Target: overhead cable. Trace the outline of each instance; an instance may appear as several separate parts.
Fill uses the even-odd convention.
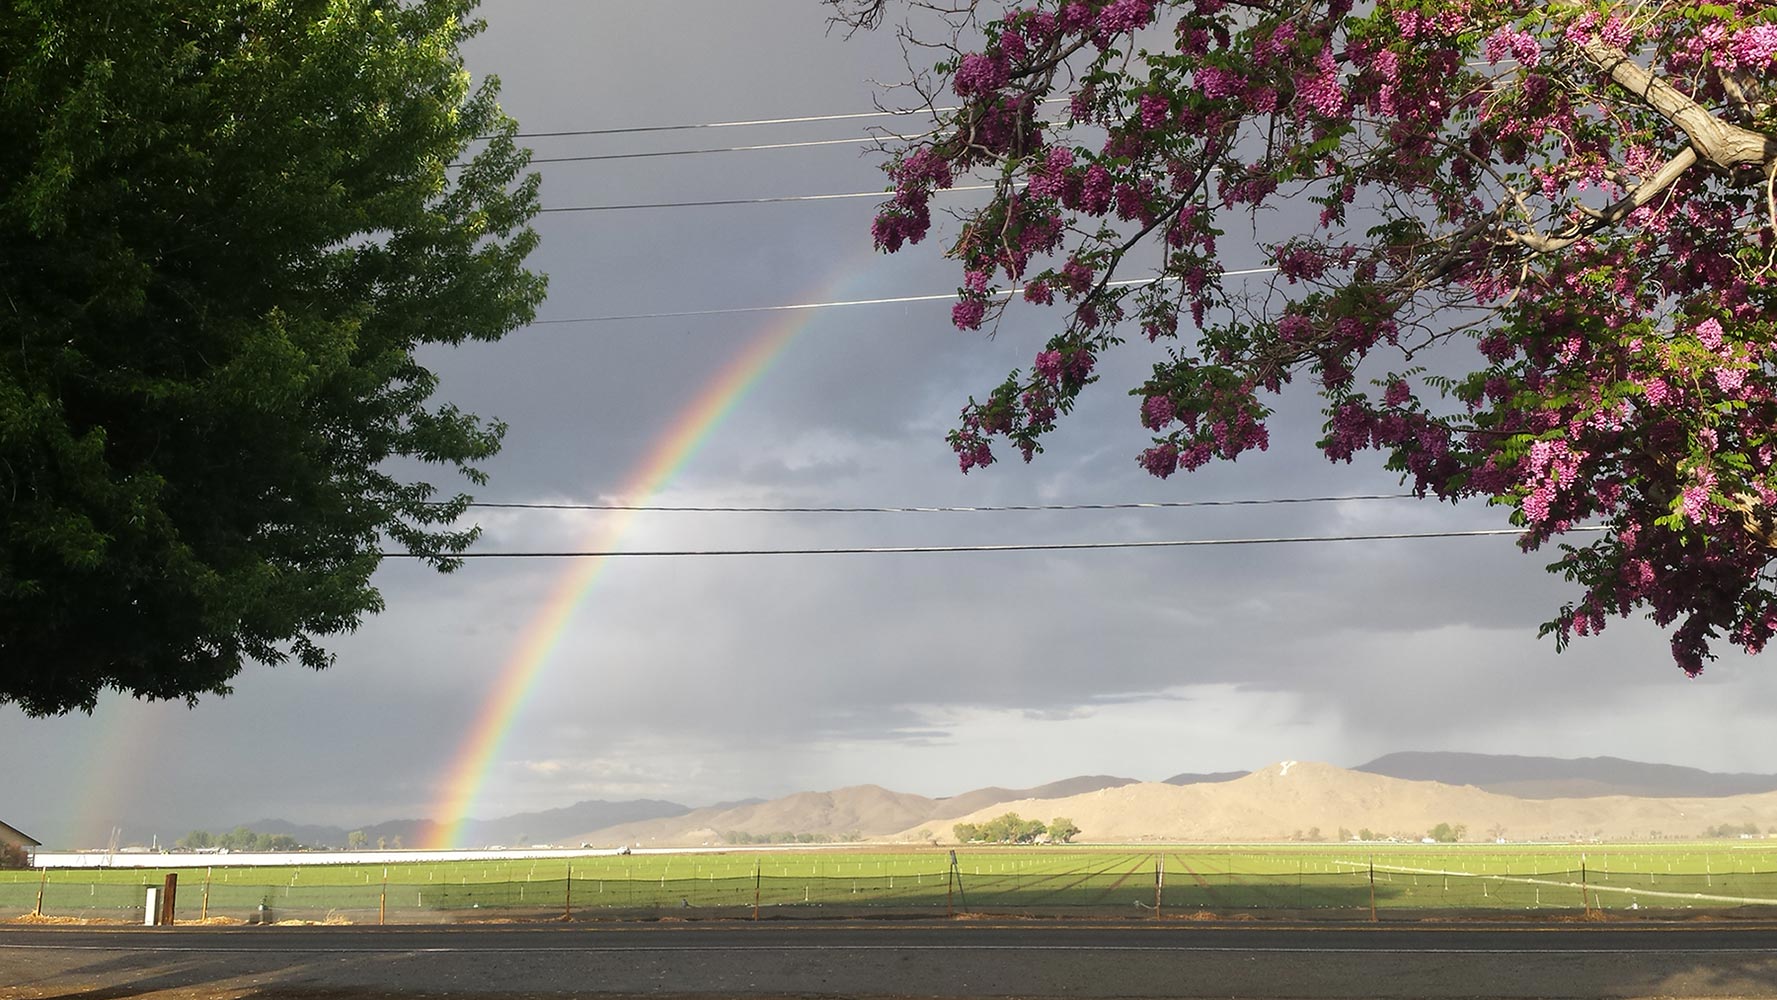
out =
[[[950,300],[956,298],[956,292],[820,302],[738,307],[533,320],[532,326],[628,321],[644,319],[677,318],[723,315],[811,310],[818,309]],[[1131,279],[1106,283],[1108,287],[1124,287],[1175,282],[1176,278],[1167,277],[1156,279]],[[1276,266],[1223,271],[1222,277],[1235,277],[1275,273]],[[989,293],[990,297],[1008,297],[1021,293],[1023,288],[1017,287]]]
[[[883,199],[893,196],[893,191],[878,190],[863,192],[694,201],[581,206],[545,207],[540,209],[540,213],[560,213],[723,206],[825,201],[868,198]],[[985,184],[960,186],[942,190],[947,191],[967,192],[993,190],[997,185]]]
[[[476,500],[465,505],[473,508],[500,509],[631,512],[756,513],[962,513],[1165,509],[1302,504],[1337,502],[1418,499],[1414,493],[1395,493],[1334,496],[1225,499],[1174,501],[956,506],[836,506],[814,507],[780,506],[686,506],[602,503],[497,502]]]
[[[850,137],[850,138],[815,140],[679,150],[667,150],[625,153],[538,157],[530,158],[529,164],[536,164],[603,161],[736,152],[818,147],[822,146],[875,144],[883,140],[871,137]],[[450,166],[463,166],[463,163],[454,163]]]
[[[514,138],[546,138],[609,135],[795,124],[928,114],[957,112],[962,108],[952,106],[932,108],[884,109],[871,112],[865,112],[681,124],[552,131],[520,132],[514,134]],[[1048,98],[1038,102],[1044,104],[1065,103],[1069,98]],[[485,140],[493,136],[480,136]]]
[[[1476,530],[1242,538],[1143,540],[1096,542],[1026,543],[931,546],[901,546],[747,549],[501,551],[458,553],[444,558],[479,559],[552,559],[575,558],[761,556],[869,555],[1027,551],[1062,551],[1271,545],[1512,536],[1523,536],[1523,529],[1480,529]],[[403,552],[382,552],[387,558],[439,558]],[[1577,532],[1605,531],[1607,526],[1584,526],[1568,529]]]

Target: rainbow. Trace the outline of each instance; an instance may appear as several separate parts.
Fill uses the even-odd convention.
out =
[[[603,573],[608,558],[577,559],[523,631],[524,638],[502,666],[491,693],[447,771],[443,793],[432,811],[437,820],[425,846],[433,850],[454,846],[512,726],[578,607]],[[622,503],[644,504],[685,466],[714,430],[806,325],[807,318],[795,317],[770,325],[709,381],[650,446],[644,459],[617,490]],[[615,550],[634,512],[619,512],[606,519],[586,547],[593,550]]]
[[[113,827],[122,822],[120,807],[131,800],[131,793],[142,784],[141,762],[153,759],[151,735],[156,729],[156,706],[146,702],[119,697],[101,699],[91,716],[77,723],[93,730],[91,737],[83,741],[86,751],[82,773],[82,793],[75,802],[62,833],[68,847],[97,847],[107,844]]]

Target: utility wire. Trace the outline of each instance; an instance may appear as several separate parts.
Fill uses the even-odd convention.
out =
[[[934,108],[888,109],[866,112],[787,117],[686,124],[622,127],[576,130],[520,132],[514,134],[514,138],[546,138],[646,133],[738,127],[748,127],[851,120],[885,117],[899,117],[932,113],[949,113],[962,110],[955,106]],[[1065,103],[1069,98],[1048,98],[1038,103],[1046,104]],[[494,136],[480,136],[479,139],[490,139]]]
[[[480,559],[549,559],[572,558],[753,556],[904,554],[1027,551],[1061,551],[1267,545],[1510,536],[1522,536],[1522,529],[1481,529],[1461,531],[1409,532],[1320,536],[1290,536],[1247,538],[1183,539],[1138,541],[984,544],[968,545],[753,549],[528,551],[464,552],[443,558]],[[388,558],[440,558],[403,552],[382,552]],[[1606,526],[1583,526],[1568,530],[1592,532],[1606,530]]]
[[[529,160],[529,164],[536,164],[603,161],[736,152],[802,148],[841,145],[861,145],[877,143],[883,141],[873,137],[853,137],[847,138],[759,144],[694,149],[545,157],[535,157]],[[450,166],[464,166],[466,163],[454,163]]]
[[[1334,502],[1418,499],[1415,493],[1334,496],[1196,500],[1180,501],[955,506],[836,506],[818,507],[770,506],[669,506],[665,505],[525,502],[470,502],[467,507],[493,509],[649,512],[729,513],[967,513],[1102,510],[1132,510],[1305,504]]]
[[[546,207],[538,210],[543,213],[585,212],[722,206],[824,201],[867,198],[884,199],[894,196],[892,191],[879,190],[862,192],[693,201],[582,206]],[[996,185],[984,184],[954,187],[942,190],[965,192],[993,190]]]
[[[956,298],[956,293],[947,293],[802,303],[629,314],[532,320],[532,326],[628,321],[645,319],[678,318],[755,313],[813,310],[817,309],[949,300]],[[1166,277],[1157,279],[1132,279],[1110,282],[1106,287],[1123,287],[1174,282],[1176,278]],[[1222,277],[1236,277],[1275,273],[1276,266],[1223,271]],[[991,297],[1010,297],[1023,291],[1022,286],[990,293]]]

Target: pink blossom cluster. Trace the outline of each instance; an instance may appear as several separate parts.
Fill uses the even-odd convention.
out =
[[[1777,600],[1769,572],[1777,536],[1777,238],[1765,217],[1760,166],[1694,168],[1622,217],[1599,213],[1659,172],[1693,138],[1593,64],[1599,46],[1622,51],[1732,128],[1769,128],[1745,114],[1745,94],[1768,100],[1777,70],[1777,27],[1766,0],[1682,5],[1669,16],[1639,19],[1618,4],[1450,0],[1320,0],[1284,8],[1234,0],[1030,0],[986,31],[987,46],[947,64],[963,109],[890,169],[894,190],[873,224],[876,245],[891,252],[928,235],[930,194],[981,168],[1005,178],[988,207],[970,215],[952,251],[965,275],[951,319],[974,330],[990,315],[988,285],[996,271],[1023,285],[1024,302],[1064,307],[1063,326],[1031,365],[967,408],[950,441],[964,471],[990,464],[999,438],[1029,458],[1097,372],[1098,355],[1122,343],[1124,253],[1152,250],[1163,284],[1131,312],[1146,340],[1179,339],[1138,391],[1138,421],[1154,437],[1136,456],[1140,467],[1161,478],[1269,446],[1262,392],[1280,393],[1303,373],[1328,402],[1323,453],[1335,462],[1373,451],[1422,494],[1506,504],[1528,550],[1568,536],[1556,566],[1579,590],[1549,626],[1559,642],[1603,630],[1608,618],[1644,610],[1671,632],[1672,655],[1686,671],[1700,670],[1720,640],[1756,651],[1777,633]],[[1247,212],[1279,272],[1274,299],[1251,316],[1232,308],[1215,232]],[[1431,351],[1442,369],[1469,366],[1448,384],[1410,373],[1376,378],[1377,358]],[[1313,234],[1276,231],[1290,216],[1259,211],[1300,196],[1321,206]],[[1162,21],[1172,26],[1172,50],[1150,57],[1116,40]],[[1069,121],[1039,122],[1039,101],[1066,97]],[[1381,387],[1374,401],[1357,390],[1362,378]],[[1599,524],[1600,535],[1566,535]]]

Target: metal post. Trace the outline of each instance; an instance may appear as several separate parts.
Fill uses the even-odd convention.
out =
[[[46,866],[42,871],[39,888],[36,897],[36,904],[34,912],[35,916],[40,917],[42,916],[43,901],[47,879],[48,870]]]
[[[953,861],[947,872],[947,918],[954,918],[954,891],[956,875],[954,857],[954,852],[952,852]]]
[[[567,867],[567,877],[564,895],[564,920],[571,920],[572,911],[571,904],[572,866],[571,861]]]
[[[1582,853],[1581,865],[1582,904],[1585,912],[1589,917],[1591,910],[1589,891],[1587,881],[1587,869],[1585,857]]]
[[[386,902],[388,878],[388,871],[385,865],[379,899],[379,926],[384,925],[386,918]]]
[[[1377,915],[1375,897],[1375,882],[1373,857],[1370,858],[1369,865],[1370,914],[1372,923],[1377,922]]]
[[[762,879],[760,859],[756,855],[755,880],[755,896],[753,906],[752,920],[756,921],[759,919],[760,897],[760,888]]]
[[[1164,858],[1164,851],[1156,855],[1154,914],[1157,920],[1161,915],[1161,910],[1163,902]]]

